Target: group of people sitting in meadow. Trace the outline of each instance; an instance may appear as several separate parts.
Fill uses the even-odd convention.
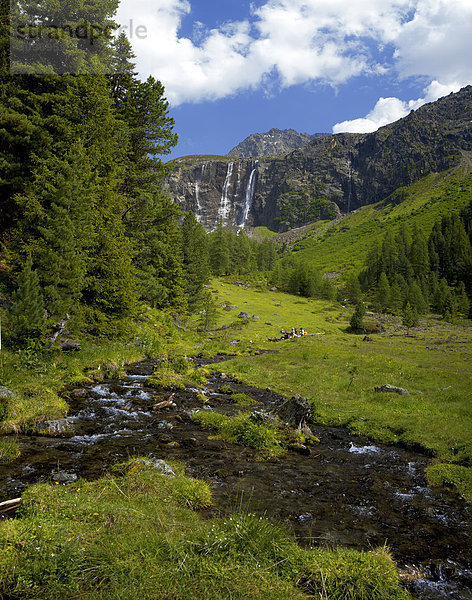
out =
[[[292,327],[291,330],[287,331],[283,329],[281,329],[282,339],[288,339],[308,335],[306,331],[302,328],[297,329]]]

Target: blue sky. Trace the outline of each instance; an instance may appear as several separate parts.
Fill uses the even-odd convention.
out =
[[[295,129],[302,132],[367,132],[398,119],[426,102],[433,101],[472,82],[472,0],[259,0],[252,2],[243,0],[121,0],[118,21],[128,33],[137,56],[137,68],[142,78],[153,75],[164,83],[180,140],[171,157],[193,154],[224,154],[251,133],[266,131],[273,127]]]

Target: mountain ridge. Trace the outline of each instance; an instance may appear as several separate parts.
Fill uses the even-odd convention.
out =
[[[327,133],[314,133],[316,134],[300,133],[293,129],[286,129],[282,130],[275,128],[271,128],[268,132],[251,134],[226,154],[227,156],[234,157],[243,157],[247,158],[268,157],[286,154],[290,152],[306,145],[316,139],[330,135]]]
[[[254,158],[228,156],[217,159],[196,156],[174,161],[165,185],[171,196],[185,211],[192,210],[207,229],[214,229],[219,221],[231,227],[264,226],[279,232],[302,226],[318,219],[329,219],[363,206],[382,201],[399,188],[410,185],[429,174],[443,172],[460,164],[464,152],[472,151],[472,85],[457,92],[421,107],[398,121],[367,134],[340,133],[316,138],[307,144],[284,155]]]

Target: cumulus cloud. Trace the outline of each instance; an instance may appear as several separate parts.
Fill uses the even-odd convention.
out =
[[[468,0],[314,0],[268,0],[261,6],[252,8],[246,19],[226,23],[218,28],[208,29],[201,23],[195,23],[192,37],[185,37],[180,30],[184,19],[191,18],[192,4],[188,0],[122,0],[118,17],[122,24],[145,25],[147,36],[130,35],[138,60],[138,68],[143,78],[151,73],[164,83],[169,100],[173,105],[222,98],[247,89],[258,88],[270,82],[285,87],[311,82],[339,86],[356,76],[389,73],[400,77],[421,76],[434,80],[449,88],[458,83],[463,85],[472,79],[470,22],[472,17],[472,3]],[[365,119],[358,120],[358,126],[370,127],[408,111],[411,105],[394,98],[382,98]]]
[[[383,98],[379,99],[373,109],[363,118],[345,121],[338,123],[333,126],[333,134],[345,132],[354,133],[369,133],[375,131],[379,128],[402,118],[408,114],[411,110],[415,110],[426,103],[434,101],[452,92],[457,92],[462,86],[456,82],[449,85],[444,85],[434,80],[424,91],[424,96],[415,100],[403,101],[395,97]]]

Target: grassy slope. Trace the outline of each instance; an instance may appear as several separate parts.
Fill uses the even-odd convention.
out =
[[[254,385],[271,388],[285,394],[300,393],[313,402],[318,422],[326,424],[342,425],[380,441],[422,446],[438,459],[466,465],[472,464],[472,422],[470,378],[472,374],[471,359],[472,330],[469,322],[453,325],[432,316],[423,319],[409,337],[396,317],[380,316],[386,331],[371,342],[363,342],[361,337],[346,332],[351,313],[339,305],[299,298],[277,292],[263,292],[226,283],[214,282],[218,300],[238,305],[238,311],[223,312],[222,322],[233,322],[239,309],[260,316],[241,331],[230,330],[225,335],[242,341],[239,345],[264,346],[280,352],[256,357],[240,357],[216,367]],[[305,327],[309,333],[322,334],[275,343],[265,343],[266,337],[276,337],[280,328]],[[375,393],[373,387],[387,383],[420,393],[405,396]],[[464,488],[464,494],[472,500],[472,485]],[[355,375],[352,385],[348,388],[353,370]]]
[[[402,224],[412,225],[417,224],[426,234],[430,232],[435,222],[443,215],[459,210],[472,200],[472,174],[467,174],[467,167],[452,172],[430,175],[403,190],[407,195],[407,200],[394,205],[384,202],[364,207],[338,222],[323,228],[321,235],[317,235],[300,240],[295,246],[296,255],[324,272],[337,271],[345,274],[357,271],[362,267],[368,251],[377,240],[381,241],[387,229],[397,230]]]
[[[249,234],[252,238],[258,241],[261,241],[274,238],[277,234],[264,226],[259,226],[251,230]]]

